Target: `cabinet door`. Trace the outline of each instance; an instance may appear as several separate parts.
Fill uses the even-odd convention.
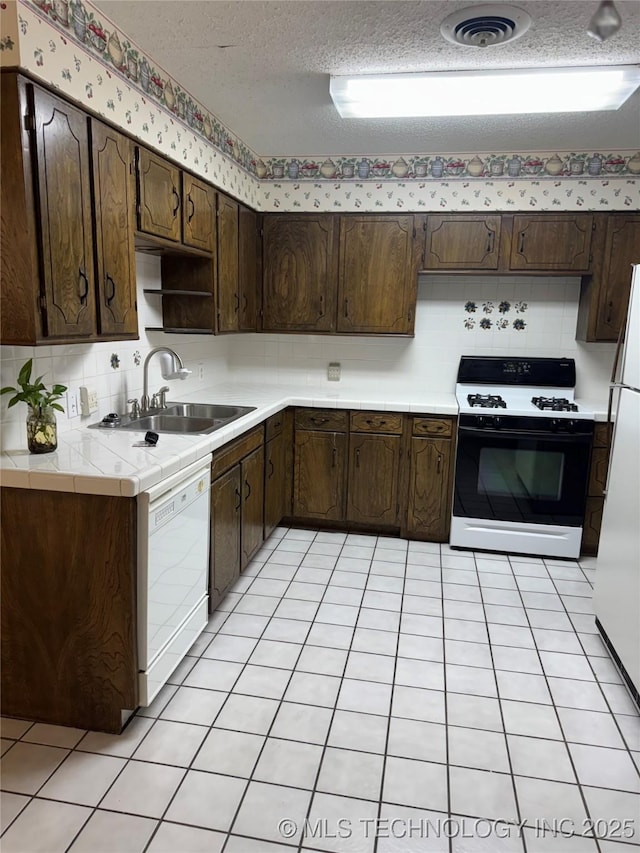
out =
[[[46,332],[48,336],[95,336],[95,293],[88,128],[86,116],[66,103],[34,86],[34,95],[37,177],[39,194],[44,286],[46,306]]]
[[[501,220],[499,215],[492,216],[472,215],[427,215],[425,251],[423,268],[431,270],[450,269],[462,270],[481,269],[498,269]]]
[[[640,216],[624,215],[610,215],[608,219],[606,240],[602,272],[599,278],[599,292],[595,340],[603,341],[617,341],[620,329],[625,323],[631,285],[631,264],[640,262]]]
[[[450,477],[452,462],[452,443],[448,440],[413,437],[411,441],[411,450],[409,496],[407,520],[407,528],[409,535],[432,541],[446,541],[450,523],[451,508],[450,503]]]
[[[397,435],[352,434],[350,440],[347,508],[346,519],[356,522],[364,522],[380,525],[396,525],[398,517],[398,484],[401,436]]]
[[[323,332],[335,329],[335,299],[337,275],[336,220],[331,215],[266,217],[263,228],[263,329],[267,331],[290,330]]]
[[[589,214],[569,214],[547,215],[514,215],[510,265],[511,270],[552,271],[563,271],[588,272],[590,268],[593,216]]]
[[[225,474],[213,481],[211,487],[211,504],[210,599],[211,609],[221,599],[228,588],[238,576],[240,571],[240,526],[242,501],[241,484],[241,465],[236,465]]]
[[[137,153],[138,209],[138,227],[141,231],[173,241],[181,241],[181,214],[180,171],[163,158],[139,147]]]
[[[138,335],[137,317],[135,256],[134,241],[134,201],[135,193],[132,176],[133,156],[133,146],[130,140],[99,122],[91,120],[92,144],[92,160],[95,206],[99,333],[103,335],[134,336]]]
[[[295,432],[293,516],[304,518],[315,518],[331,520],[342,520],[344,516],[344,487],[347,435],[339,433],[301,430]]]
[[[240,331],[255,331],[257,322],[257,306],[258,284],[258,220],[255,212],[241,205],[239,211],[239,297],[240,301],[238,326]]]
[[[241,535],[241,569],[245,568],[251,558],[262,545],[264,533],[264,447],[261,445],[241,462],[243,499],[242,508]]]
[[[207,251],[213,251],[215,247],[216,223],[216,195],[213,187],[184,172],[183,175],[183,243]]]
[[[341,332],[413,334],[417,284],[418,254],[413,216],[346,216],[340,218],[340,259],[338,313],[337,329]]]
[[[239,234],[238,227],[238,213],[239,205],[233,200],[222,195],[218,195],[218,231],[217,235],[218,243],[217,253],[218,275],[218,332],[239,331],[239,312],[240,308],[238,246]]]
[[[291,488],[289,484],[291,479],[288,461],[289,454],[287,444],[290,438],[284,431],[265,444],[265,495],[264,518],[264,535],[266,539],[284,517],[291,514],[290,502]]]

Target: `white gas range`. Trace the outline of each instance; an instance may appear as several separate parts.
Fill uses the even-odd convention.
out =
[[[580,550],[595,413],[583,410],[575,402],[575,364],[573,359],[476,357],[463,356],[460,362],[456,392],[460,413],[456,459],[454,500],[450,544],[455,547],[502,551],[556,557],[578,557]]]

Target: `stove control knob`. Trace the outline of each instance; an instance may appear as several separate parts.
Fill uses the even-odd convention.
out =
[[[476,423],[479,428],[483,428],[485,425],[485,417],[483,416],[477,416]]]
[[[551,424],[550,424],[552,432],[556,432],[560,429],[561,423],[560,419],[555,418],[551,420]]]
[[[493,419],[493,425],[495,429],[500,429],[502,425],[503,420],[502,417],[496,416]]]

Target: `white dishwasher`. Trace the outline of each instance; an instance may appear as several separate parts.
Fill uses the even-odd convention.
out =
[[[138,496],[138,636],[139,702],[141,706],[149,705],[206,625],[208,617],[208,592],[210,521],[210,455],[206,462],[198,461]]]

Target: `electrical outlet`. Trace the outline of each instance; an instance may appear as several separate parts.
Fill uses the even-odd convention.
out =
[[[84,386],[80,386],[80,408],[82,416],[87,416],[98,411],[98,395],[96,389],[90,389]]]
[[[204,365],[200,362],[197,367],[197,376],[200,381],[204,380],[205,372]]]
[[[66,406],[65,406],[68,418],[77,417],[79,414],[77,389],[68,389],[66,393]]]
[[[340,381],[341,375],[341,363],[328,363],[327,376],[328,381]]]

